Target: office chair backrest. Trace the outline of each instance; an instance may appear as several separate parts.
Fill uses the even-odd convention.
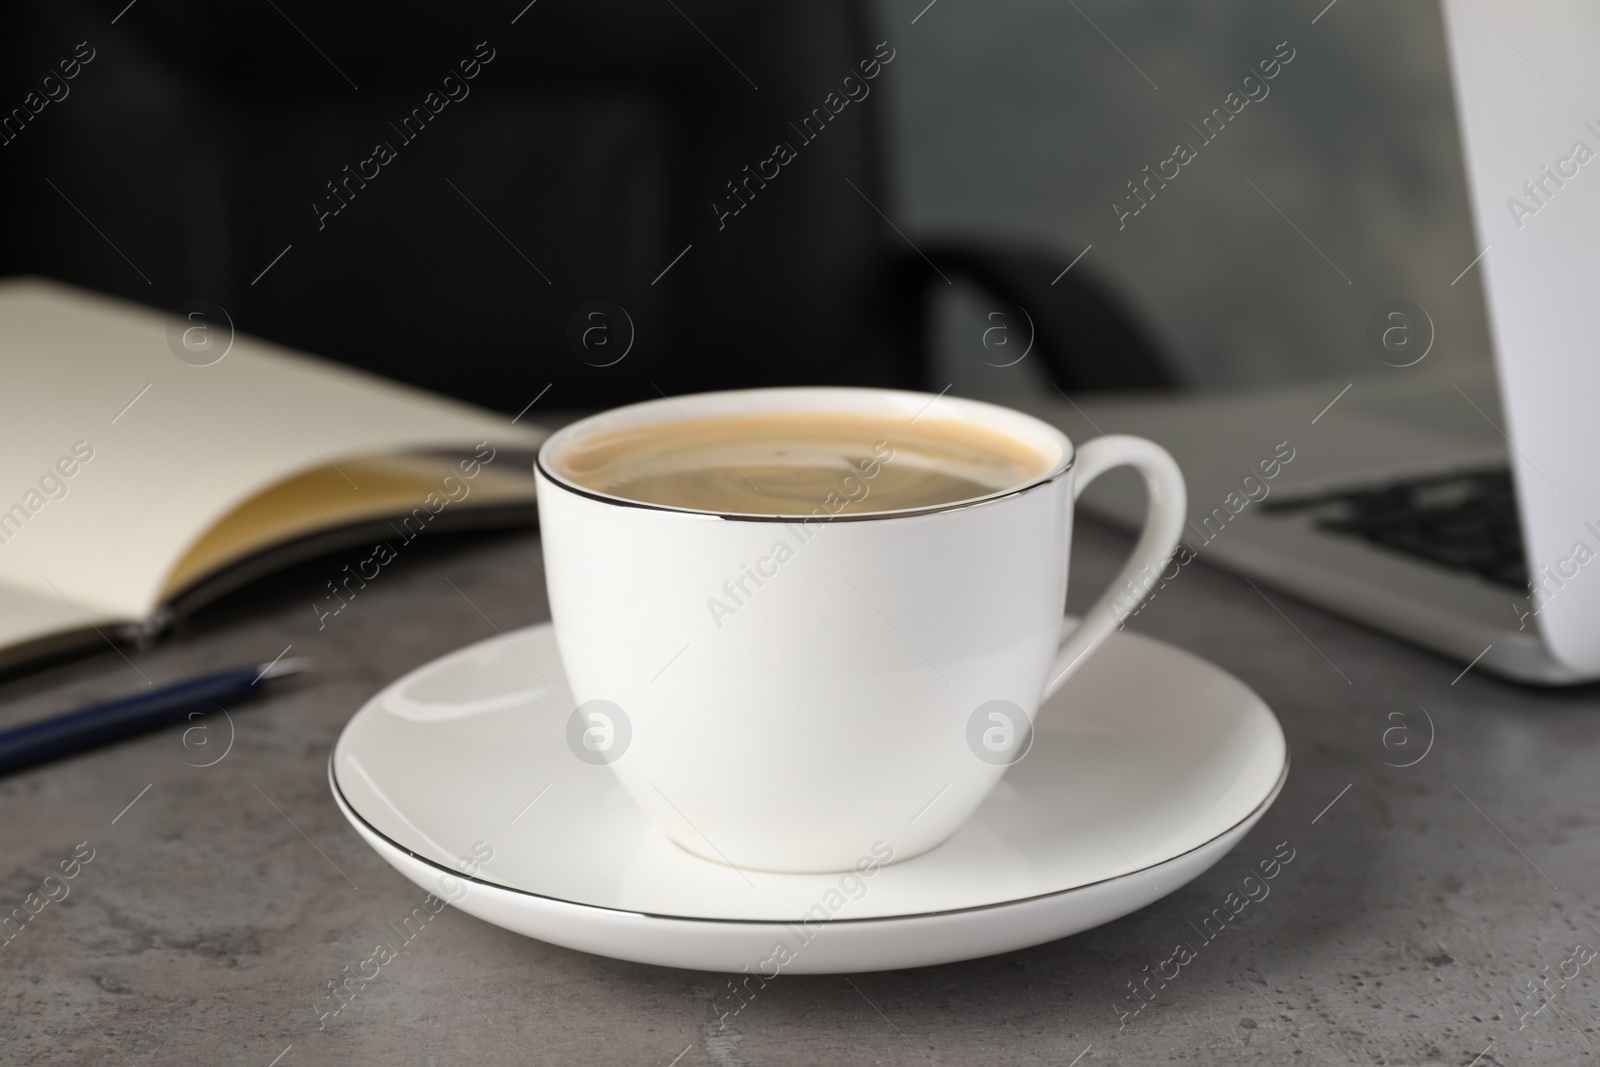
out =
[[[221,7],[183,0],[131,7],[110,24],[106,6],[35,3],[14,18],[4,90],[25,114],[0,128],[0,185],[17,205],[0,270],[44,274],[173,309],[199,298],[224,307],[238,329],[492,407],[516,412],[549,385],[544,406],[572,409],[690,390],[790,383],[920,385],[920,295],[932,274],[886,223],[879,134],[898,46],[869,31],[856,1],[544,0],[515,12],[502,5],[397,3],[325,9],[290,2]],[[1108,357],[1095,319],[1125,320],[1077,277],[1030,300],[1057,302],[1057,379],[1068,385],[1150,385],[1163,375],[1133,329]],[[960,252],[951,263],[1031,281],[1016,259]],[[29,87],[49,72],[68,94],[29,111]],[[88,50],[70,81],[58,63]]]

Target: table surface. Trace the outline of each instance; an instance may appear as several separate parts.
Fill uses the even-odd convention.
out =
[[[326,756],[350,714],[388,681],[460,645],[548,618],[538,537],[522,532],[420,540],[320,629],[315,609],[343,560],[319,561],[273,577],[205,611],[150,651],[105,652],[0,683],[0,726],[75,707],[216,667],[270,660],[286,648],[315,658],[316,669],[233,715],[233,742],[216,764],[197,768],[171,731],[0,780],[0,915],[22,905],[73,852],[93,855],[0,953],[0,1059],[9,1064],[657,1064],[1009,1064],[1186,1063],[1577,1064],[1593,1054],[1598,967],[1577,962],[1600,943],[1600,774],[1600,688],[1544,692],[1510,686],[1443,660],[1200,564],[1186,568],[1131,625],[1217,663],[1256,689],[1279,714],[1291,751],[1291,777],[1275,805],[1235,850],[1203,876],[1156,904],[1091,932],[999,957],[918,970],[851,976],[782,976],[723,1028],[712,1009],[726,976],[619,962],[533,942],[447,908],[337,1016],[318,1024],[328,987],[419,903],[419,891],[363,844],[328,795]],[[1297,853],[1270,890],[1167,984],[1132,989],[1283,840]],[[1083,522],[1075,545],[1073,607],[1080,611],[1130,548],[1126,537]]]

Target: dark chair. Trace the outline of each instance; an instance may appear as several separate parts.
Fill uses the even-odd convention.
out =
[[[573,409],[709,388],[812,383],[923,386],[925,298],[958,272],[1030,312],[1040,356],[1063,388],[1159,388],[1172,380],[1149,340],[1083,266],[1050,285],[1072,252],[929,244],[915,252],[879,213],[896,211],[884,188],[881,131],[899,34],[870,30],[861,4],[844,0],[606,0],[431,4],[413,2],[324,5],[278,0],[221,6],[186,0],[86,3],[34,0],[7,14],[0,102],[0,183],[9,203],[0,272],[43,274],[172,309],[201,298],[225,307],[239,329],[490,407],[517,412],[549,384],[542,406]],[[63,79],[80,41],[94,56]]]

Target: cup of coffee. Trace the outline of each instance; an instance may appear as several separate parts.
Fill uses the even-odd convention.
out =
[[[1109,435],[1076,448],[1063,433],[1037,418],[988,403],[912,392],[850,388],[772,388],[664,398],[617,409],[570,424],[544,442],[536,466],[546,578],[556,637],[575,701],[569,739],[582,759],[606,765],[673,842],[699,857],[745,870],[828,872],[921,854],[951,837],[1026,748],[1037,709],[1115,628],[1114,593],[1170,557],[1186,517],[1181,471],[1165,450],[1142,438]],[[1098,474],[1125,464],[1140,470],[1150,490],[1145,528],[1122,574],[1063,642],[1061,636],[1075,498]]]

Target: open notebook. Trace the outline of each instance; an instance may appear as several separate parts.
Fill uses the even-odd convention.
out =
[[[171,315],[53,283],[24,278],[0,282],[0,374],[5,412],[0,421],[0,668],[104,636],[125,639],[156,632],[176,615],[279,566],[339,547],[372,543],[376,568],[425,530],[531,522],[535,513],[530,457],[545,434],[525,424],[240,335],[213,366],[194,366],[178,358],[168,343]],[[339,606],[334,590],[307,588],[307,599]]]

